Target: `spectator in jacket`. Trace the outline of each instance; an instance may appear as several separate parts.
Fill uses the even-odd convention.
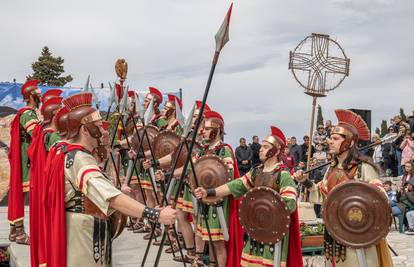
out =
[[[294,157],[296,162],[296,166],[302,159],[302,147],[297,144],[297,140],[295,136],[291,137],[291,143],[289,147],[290,151],[290,152]]]
[[[281,154],[281,158],[287,168],[290,170],[294,169],[296,163],[295,159],[293,155],[290,151],[288,147],[285,147],[285,149],[282,155]]]
[[[301,146],[302,153],[301,160],[302,161],[307,162],[308,155],[308,151],[309,143],[310,143],[309,136],[305,135],[303,138],[304,143]],[[311,157],[313,157],[313,155],[315,152],[315,148],[312,144],[311,147]]]
[[[414,158],[414,144],[412,132],[410,130],[406,130],[404,138],[400,146],[400,148],[402,151],[401,165],[404,165],[402,166],[403,168],[405,164]]]
[[[319,144],[315,147],[317,148],[315,154],[314,152],[313,156],[316,160],[316,164],[319,165],[323,164],[327,162],[327,153],[323,150],[324,148],[322,144]]]
[[[396,192],[392,190],[392,182],[388,180],[383,183],[384,188],[387,194],[389,204],[392,210],[392,214],[395,216],[401,214],[402,214],[402,212],[397,206],[398,203],[397,198],[397,194]]]
[[[397,137],[397,133],[395,132],[395,128],[391,125],[388,129],[388,133],[383,138],[390,141],[383,142],[382,146],[383,150],[384,168],[387,176],[397,176],[397,171],[396,158],[394,145],[392,141],[392,139]]]
[[[410,180],[414,180],[414,160],[413,160],[406,162],[404,168],[404,174],[401,181],[401,184],[404,185]]]
[[[399,125],[399,128],[398,137],[394,142],[394,146],[397,164],[398,176],[404,175],[403,174],[403,169],[401,164],[402,158],[402,152],[401,145],[405,137],[405,133],[407,129],[406,125],[400,122],[398,125]]]
[[[235,153],[235,154],[237,161],[240,174],[242,176],[251,169],[252,163],[253,153],[251,149],[246,144],[246,139],[244,138],[240,138],[240,146],[236,148]]]
[[[327,139],[327,137],[324,126],[322,125],[318,125],[317,131],[314,132],[313,137],[313,142],[316,147],[319,144],[323,145],[324,148],[327,144],[326,137]]]
[[[259,156],[259,151],[261,147],[260,143],[259,142],[259,137],[257,136],[253,136],[252,139],[252,144],[250,144],[250,147],[253,153],[252,163],[252,167],[254,167],[260,164],[261,164],[261,162]]]
[[[414,180],[409,180],[406,185],[405,188],[405,193],[401,195],[399,203],[397,205],[398,207],[401,211],[405,211],[407,207],[412,206],[414,205]],[[406,216],[409,228],[406,232],[408,234],[414,234],[414,211],[407,211]]]
[[[380,138],[378,134],[374,134],[373,137],[372,141],[374,144],[378,144],[373,148],[373,153],[372,157],[375,164],[379,165],[383,170],[384,166],[384,161],[383,150],[383,146],[379,143],[381,142]]]

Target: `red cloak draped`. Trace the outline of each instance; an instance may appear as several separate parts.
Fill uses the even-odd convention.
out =
[[[64,162],[66,153],[78,149],[83,149],[83,146],[75,145],[65,144],[65,152],[62,151],[63,142],[49,151],[48,160],[45,171],[46,180],[43,203],[45,208],[46,222],[46,229],[48,229],[46,236],[46,263],[48,267],[66,267],[66,225],[65,202]]]
[[[287,267],[303,267],[302,253],[301,246],[300,231],[298,214],[298,210],[296,207],[296,210],[290,215],[289,236],[288,254],[287,257]]]
[[[44,209],[42,208],[41,197],[43,194],[42,190],[45,177],[44,176],[44,171],[47,155],[47,154],[44,142],[45,133],[53,131],[51,129],[44,131],[42,124],[37,124],[34,129],[32,135],[32,141],[27,151],[27,153],[31,163],[30,168],[30,195],[29,199],[30,213],[30,225],[31,243],[30,248],[31,266],[36,267],[45,262],[45,245],[44,241],[45,231],[45,224]]]
[[[227,243],[227,267],[231,267],[240,266],[241,258],[242,251],[244,246],[244,232],[239,220],[238,212],[239,208],[240,200],[237,200],[230,196],[230,203],[229,226],[229,240]],[[232,154],[233,160],[233,164],[234,174],[233,178],[237,178],[240,176],[237,164],[236,158],[234,155],[233,150],[230,145],[226,144],[226,145],[230,150]]]
[[[8,217],[9,223],[13,223],[20,220],[24,219],[24,196],[22,184],[21,156],[20,152],[21,148],[20,127],[20,117],[22,113],[31,107],[24,107],[19,110],[11,123],[11,127],[10,134],[11,138],[9,154],[8,154],[10,166],[10,175],[8,199]]]

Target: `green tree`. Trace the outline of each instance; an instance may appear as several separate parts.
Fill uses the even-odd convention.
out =
[[[387,122],[386,120],[382,120],[381,125],[381,132],[380,136],[382,137],[386,135],[388,132],[388,127]]]
[[[375,129],[375,133],[379,135],[377,136],[381,136],[381,132],[379,128],[378,127]]]
[[[32,75],[27,76],[27,80],[38,79],[42,84],[54,86],[63,86],[67,83],[72,81],[73,79],[71,75],[61,76],[62,73],[64,73],[64,66],[63,68],[64,59],[59,56],[58,57],[54,57],[46,45],[42,50],[41,55],[36,62],[32,63],[32,67],[33,71]]]
[[[404,109],[402,108],[400,108],[400,116],[402,120],[402,121],[407,122],[407,118],[404,112]]]
[[[324,125],[324,121],[322,113],[322,109],[320,105],[318,105],[317,116],[316,128],[319,125]]]

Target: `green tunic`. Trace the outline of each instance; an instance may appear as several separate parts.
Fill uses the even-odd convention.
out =
[[[30,163],[29,158],[27,154],[27,150],[31,142],[32,133],[37,123],[39,123],[35,109],[29,109],[25,111],[20,115],[21,149],[21,164],[22,176],[23,192],[28,192],[30,185],[29,179],[30,181]]]
[[[207,228],[205,221],[201,216],[206,215],[210,230],[212,239],[213,241],[217,241],[224,240],[223,230],[220,224],[220,222],[217,214],[217,210],[216,206],[210,205],[206,206],[206,210],[199,211],[200,216],[198,217],[197,226],[197,235],[201,236],[203,240],[209,240]],[[214,154],[220,157],[223,161],[228,167],[229,177],[234,177],[234,173],[233,166],[234,160],[233,155],[229,147],[220,142],[210,147],[206,150],[201,150],[198,156],[200,157],[207,154]],[[229,215],[230,209],[229,197],[225,197],[223,201],[220,205],[222,206],[227,225],[227,229],[229,229],[228,222]]]
[[[250,237],[246,235],[241,262],[242,266],[252,266],[254,261],[254,266],[274,266],[274,246],[265,245],[261,245],[252,241]],[[275,182],[280,188],[278,192],[281,196],[287,207],[290,213],[294,212],[296,208],[296,185],[289,172],[285,171],[280,163],[275,166],[274,171],[281,171],[280,180]],[[253,169],[252,169],[243,176],[227,183],[229,189],[232,195],[236,199],[244,195],[251,189],[255,179]],[[288,251],[288,247],[289,235],[286,235],[281,242],[281,263],[286,262]]]
[[[56,133],[58,132],[52,131],[54,132],[50,132],[46,134],[45,134],[44,138],[44,142],[46,151],[49,151],[52,146],[60,140],[60,136]]]

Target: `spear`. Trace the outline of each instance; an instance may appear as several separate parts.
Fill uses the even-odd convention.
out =
[[[210,88],[211,84],[215,71],[216,65],[217,65],[220,53],[225,44],[229,41],[229,27],[233,3],[232,3],[220,28],[215,36],[216,46],[210,72],[204,93],[199,113],[194,130],[191,141],[186,158],[184,166],[183,171],[180,178],[178,189],[175,195],[174,203],[177,202],[180,190],[183,184],[184,177],[189,163],[191,159],[191,154],[195,144],[196,140],[197,133],[199,129],[201,123],[202,117]],[[154,267],[158,266],[160,259],[160,255],[157,256]],[[163,246],[163,239],[159,247]],[[216,265],[217,267],[217,260]]]
[[[108,82],[110,90],[110,92],[108,102],[108,108],[105,120],[108,120],[109,118],[111,108],[113,103],[115,99],[115,91],[110,82]]]

